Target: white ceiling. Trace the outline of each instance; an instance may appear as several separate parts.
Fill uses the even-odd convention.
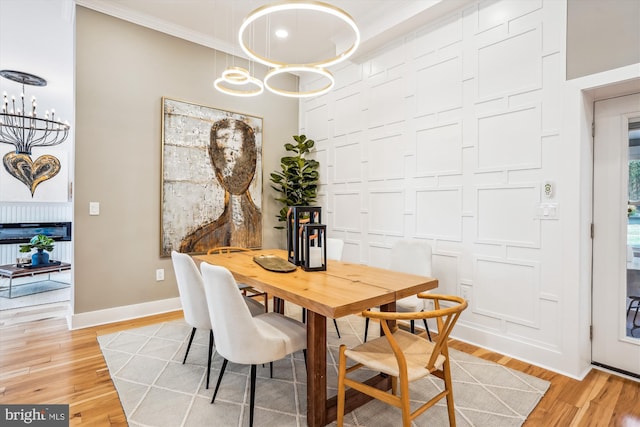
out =
[[[234,55],[244,57],[237,40],[238,30],[245,16],[255,9],[274,1],[254,0],[76,0],[77,4],[150,28]],[[382,46],[399,35],[404,34],[453,10],[469,4],[473,0],[329,0],[324,2],[342,9],[352,16],[360,30],[362,39],[360,47],[351,60],[362,58],[369,52]],[[304,54],[310,52],[341,52],[350,46],[353,40],[353,32],[334,18],[327,20],[320,19],[326,14],[317,13],[313,20],[307,21],[302,14],[279,15],[286,23],[271,21],[269,31],[264,27],[254,30],[248,40],[256,46],[270,37],[269,32],[285,25],[294,37],[289,37],[289,43],[284,51],[290,53],[290,58],[284,58],[288,62],[304,62]],[[276,41],[274,36],[270,40],[271,49],[270,56],[275,56]],[[291,40],[297,41],[298,46],[291,46]]]

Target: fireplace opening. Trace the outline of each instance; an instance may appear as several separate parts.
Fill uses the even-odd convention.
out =
[[[38,223],[8,223],[0,224],[0,244],[11,244],[28,243],[32,237],[38,234],[46,235],[56,241],[71,241],[72,226],[72,222],[40,222]]]

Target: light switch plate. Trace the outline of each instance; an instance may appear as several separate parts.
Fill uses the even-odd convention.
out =
[[[89,215],[99,215],[100,213],[100,203],[98,202],[90,202],[89,205]]]

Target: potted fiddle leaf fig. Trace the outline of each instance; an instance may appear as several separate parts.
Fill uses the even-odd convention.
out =
[[[281,158],[281,171],[271,173],[270,181],[274,184],[270,186],[282,195],[275,199],[283,205],[277,216],[279,222],[286,222],[287,218],[287,213],[290,206],[311,206],[316,200],[319,175],[318,169],[319,162],[305,157],[313,147],[315,143],[313,139],[309,139],[304,135],[294,135],[293,138],[296,144],[286,143],[284,146],[286,151],[294,153],[294,155],[285,156]],[[281,229],[285,229],[284,225],[279,225],[274,228]]]
[[[32,266],[45,265],[49,264],[49,254],[43,251],[51,252],[54,248],[54,240],[46,235],[39,234],[32,237],[29,243],[20,245],[20,252],[25,253],[31,252],[34,248],[38,251],[32,255]]]

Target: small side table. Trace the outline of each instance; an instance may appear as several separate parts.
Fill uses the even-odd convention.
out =
[[[63,263],[53,265],[47,265],[40,267],[27,268],[18,266],[14,264],[4,265],[0,265],[0,277],[9,278],[9,285],[8,289],[0,290],[0,297],[7,298],[12,298],[59,289],[69,286],[69,283],[53,280],[51,280],[51,273],[61,272],[71,269],[71,263]],[[13,284],[13,279],[23,277],[42,275],[40,274],[48,274],[47,280],[40,280],[19,285],[15,285],[15,291]]]

